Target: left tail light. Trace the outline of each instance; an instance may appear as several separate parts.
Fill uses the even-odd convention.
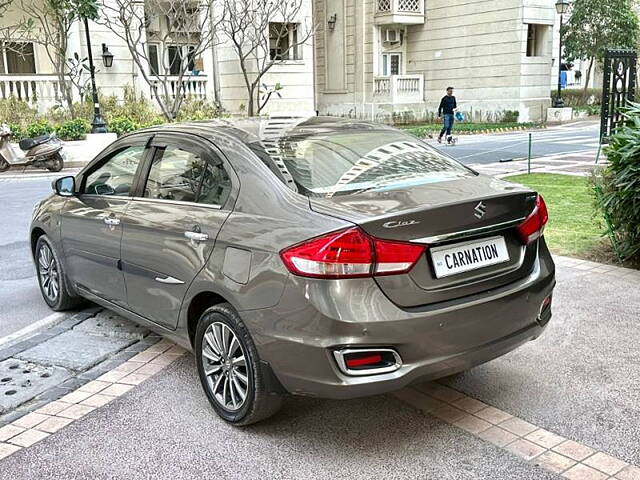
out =
[[[315,238],[282,250],[280,254],[285,265],[291,273],[305,277],[331,279],[344,278],[356,278],[406,273],[411,270],[425,250],[427,246],[379,239],[370,236],[358,227],[352,227]]]
[[[545,201],[541,195],[537,195],[535,207],[531,213],[517,228],[518,233],[523,244],[528,244],[534,241],[542,235],[544,231],[544,228],[548,221],[548,212]]]

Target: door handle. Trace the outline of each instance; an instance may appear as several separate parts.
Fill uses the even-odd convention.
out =
[[[184,231],[184,236],[193,242],[201,242],[206,241],[209,239],[209,235],[206,233],[196,232],[190,231],[186,231],[185,233]]]
[[[120,224],[120,219],[111,217],[104,217],[104,219],[103,220],[106,225],[112,226],[116,226]]]
[[[155,277],[155,281],[162,283],[175,285],[182,284],[186,283],[182,281],[173,277],[168,276],[164,278],[160,277]]]

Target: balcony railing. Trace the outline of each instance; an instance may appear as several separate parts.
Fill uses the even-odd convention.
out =
[[[376,0],[376,24],[419,24],[424,23],[424,0]]]
[[[178,91],[181,84],[184,91],[184,97],[206,98],[207,82],[207,77],[204,75],[184,75],[181,80],[178,76],[167,76],[167,85],[170,97],[175,97],[176,91]],[[155,81],[154,83],[160,95],[164,95],[162,82]]]
[[[51,106],[62,103],[62,91],[60,82],[56,75],[43,75],[34,74],[30,75],[0,75],[0,99],[15,98],[26,102],[31,106],[42,112],[47,110]]]
[[[388,103],[392,104],[409,103],[420,103],[424,101],[424,86],[423,75],[419,74],[413,75],[395,75],[383,77],[374,77],[374,90],[373,95],[375,103]]]

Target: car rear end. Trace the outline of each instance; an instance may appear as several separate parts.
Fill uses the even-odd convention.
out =
[[[307,128],[280,140],[280,169],[293,178],[299,193],[308,196],[310,210],[339,220],[340,228],[292,243],[279,253],[291,276],[276,308],[246,312],[252,325],[261,325],[256,334],[262,358],[270,363],[283,386],[290,392],[333,398],[349,398],[392,391],[414,381],[439,378],[491,360],[540,335],[551,317],[551,298],[554,285],[554,265],[542,235],[548,218],[545,202],[536,192],[509,183],[481,176],[398,130],[369,126],[316,133]]]

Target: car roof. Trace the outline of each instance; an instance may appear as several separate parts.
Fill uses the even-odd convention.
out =
[[[342,131],[391,129],[392,127],[361,120],[327,116],[298,117],[294,116],[271,116],[269,117],[237,118],[224,118],[191,122],[170,123],[147,128],[133,133],[151,133],[178,132],[188,134],[195,134],[206,138],[219,134],[226,134],[243,143],[252,143],[258,141],[276,141],[284,135],[300,134],[304,135],[325,134]]]

